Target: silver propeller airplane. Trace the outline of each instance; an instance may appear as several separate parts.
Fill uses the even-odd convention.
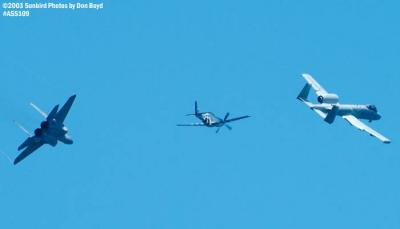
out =
[[[390,140],[368,126],[359,120],[360,119],[368,120],[370,123],[374,120],[378,120],[382,117],[378,112],[375,105],[363,105],[343,104],[339,104],[339,96],[335,94],[327,92],[311,75],[307,74],[302,74],[303,77],[307,82],[297,98],[304,103],[311,109],[323,118],[327,123],[332,124],[337,116],[340,116],[350,123],[353,126],[362,131],[365,131],[372,136],[373,136],[385,143],[390,143]],[[308,97],[311,86],[315,90],[319,104],[314,104],[308,101]]]
[[[228,118],[230,114],[226,113],[225,117],[222,119],[218,117],[214,114],[211,112],[199,112],[198,108],[197,101],[195,101],[195,113],[193,114],[187,114],[187,116],[194,116],[202,121],[200,122],[202,123],[181,124],[176,125],[179,126],[200,126],[213,127],[217,127],[216,134],[220,131],[221,127],[225,126],[227,129],[232,130],[232,128],[228,123],[242,119],[248,118],[251,117],[247,115],[230,119],[228,119]]]
[[[58,111],[59,105],[55,106],[48,115],[35,105],[31,102],[31,106],[41,114],[45,119],[45,121],[41,122],[40,128],[35,129],[34,135],[30,134],[24,127],[17,123],[20,128],[30,136],[18,147],[18,151],[24,149],[17,157],[14,161],[14,165],[18,163],[24,159],[43,145],[48,144],[54,147],[60,141],[66,144],[73,144],[73,140],[67,135],[68,129],[64,126],[64,122],[67,115],[76,97],[76,95],[71,96],[60,110]]]

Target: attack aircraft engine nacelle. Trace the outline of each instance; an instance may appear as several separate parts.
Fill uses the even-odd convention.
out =
[[[40,125],[42,129],[47,129],[49,126],[49,122],[47,121],[43,121]]]
[[[322,104],[322,103],[335,104],[339,102],[339,96],[335,94],[323,94],[318,96],[318,102]]]
[[[42,129],[38,128],[37,129],[36,128],[34,132],[35,136],[41,136],[42,134]]]

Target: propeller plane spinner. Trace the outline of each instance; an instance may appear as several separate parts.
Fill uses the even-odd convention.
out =
[[[390,143],[390,140],[368,126],[359,120],[360,119],[369,120],[370,123],[375,120],[379,120],[381,117],[375,105],[363,105],[343,104],[339,104],[339,96],[335,94],[329,93],[309,74],[302,74],[303,77],[307,82],[297,98],[305,104],[323,118],[327,123],[332,124],[337,116],[340,116],[350,123],[353,126],[362,131],[365,131],[372,136],[376,137],[384,143]],[[311,87],[315,90],[319,104],[314,104],[308,101],[308,95]]]
[[[73,140],[67,135],[68,129],[64,125],[64,121],[76,97],[76,95],[71,96],[60,110],[58,111],[59,105],[55,106],[48,115],[41,110],[35,105],[31,102],[31,106],[41,114],[46,120],[41,123],[40,128],[35,129],[34,135],[30,134],[25,128],[18,124],[21,129],[30,136],[18,147],[18,151],[24,149],[17,157],[14,161],[14,166],[39,148],[44,144],[48,144],[54,147],[60,141],[66,144],[73,144]]]
[[[221,128],[225,126],[227,129],[232,130],[232,128],[228,123],[242,119],[248,118],[251,117],[247,115],[234,118],[228,119],[230,114],[226,113],[225,117],[222,119],[218,117],[214,114],[211,112],[200,112],[198,109],[197,101],[195,101],[195,113],[193,114],[187,114],[187,116],[194,116],[202,121],[200,122],[202,123],[181,124],[176,125],[179,126],[198,126],[213,127],[217,127],[216,133],[218,133],[219,132]]]

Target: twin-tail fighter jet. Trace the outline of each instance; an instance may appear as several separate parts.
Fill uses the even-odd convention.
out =
[[[30,134],[24,127],[17,123],[20,128],[30,136],[18,147],[18,151],[24,149],[17,157],[14,161],[14,165],[18,163],[24,159],[43,145],[48,144],[54,147],[60,141],[66,144],[72,144],[73,140],[67,135],[68,129],[64,126],[64,122],[69,111],[76,97],[76,95],[71,96],[60,110],[58,111],[59,105],[55,106],[48,115],[35,105],[31,103],[34,109],[38,111],[46,119],[40,124],[40,128],[35,129],[34,135]]]
[[[390,140],[374,130],[359,120],[360,119],[369,120],[367,121],[371,122],[375,120],[379,120],[381,117],[375,105],[363,105],[343,104],[339,104],[339,96],[335,94],[327,92],[311,75],[307,74],[302,74],[303,77],[307,82],[297,98],[305,104],[323,118],[327,123],[332,124],[337,116],[340,116],[350,123],[353,126],[362,131],[365,131],[372,136],[376,137],[384,143],[390,143]],[[315,90],[319,104],[314,104],[308,101],[308,97],[311,86]]]
[[[220,132],[221,127],[225,127],[230,130],[232,130],[232,128],[228,123],[242,119],[248,118],[251,116],[247,116],[249,115],[234,118],[228,119],[230,114],[226,113],[225,117],[222,119],[218,117],[214,114],[211,112],[200,112],[198,109],[197,101],[195,101],[195,113],[193,114],[187,114],[187,116],[194,116],[202,121],[200,122],[202,123],[181,124],[176,125],[179,126],[198,126],[215,127],[217,128],[216,133]]]

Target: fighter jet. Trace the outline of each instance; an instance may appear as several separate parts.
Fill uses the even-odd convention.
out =
[[[339,97],[337,94],[329,93],[309,74],[302,74],[303,77],[307,82],[297,98],[305,104],[323,118],[326,123],[332,124],[335,120],[336,116],[340,116],[350,123],[353,126],[362,131],[365,131],[372,136],[376,137],[384,143],[390,143],[390,140],[374,130],[359,120],[360,119],[368,120],[370,122],[381,119],[381,115],[379,114],[377,109],[375,105],[363,105],[343,104],[339,104]],[[319,104],[314,104],[308,101],[308,97],[311,86],[315,90]]]
[[[67,127],[64,126],[64,122],[67,115],[76,97],[76,95],[71,96],[60,110],[58,111],[59,105],[55,106],[48,115],[35,105],[32,102],[31,105],[46,119],[40,124],[40,128],[35,129],[34,135],[30,134],[26,129],[17,123],[20,128],[30,136],[18,147],[18,151],[24,149],[17,157],[14,161],[14,166],[39,148],[44,144],[48,144],[54,147],[60,141],[66,144],[73,144],[73,140],[67,135],[68,131]]]
[[[217,128],[216,133],[220,132],[221,127],[225,126],[227,129],[232,130],[232,128],[228,123],[242,119],[248,118],[251,117],[247,115],[235,118],[229,119],[228,118],[230,114],[226,113],[225,117],[222,119],[218,117],[214,114],[211,112],[199,112],[198,108],[197,101],[195,101],[195,113],[193,114],[187,114],[187,116],[194,116],[202,121],[200,122],[202,123],[181,124],[176,125],[179,126],[198,126],[215,127]]]

